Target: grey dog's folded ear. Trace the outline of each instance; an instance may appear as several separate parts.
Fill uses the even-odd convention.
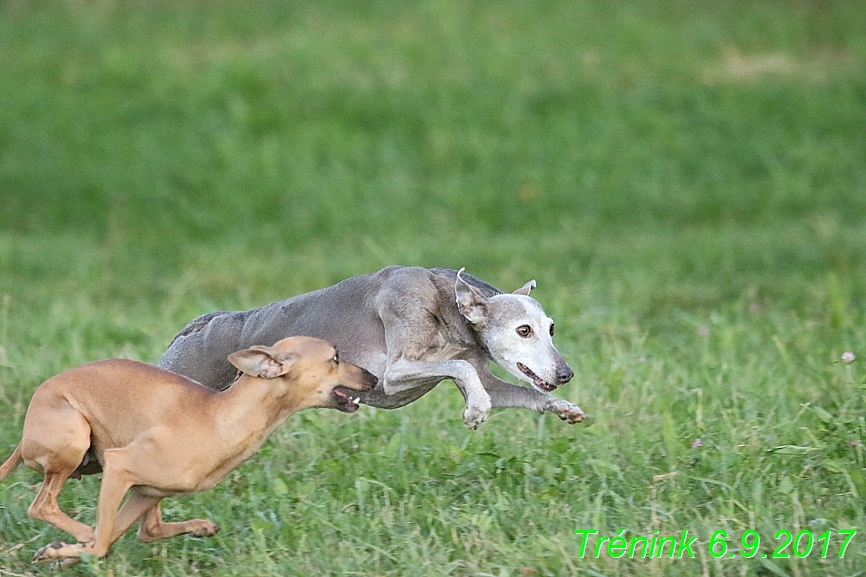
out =
[[[487,315],[486,300],[478,291],[464,280],[460,275],[466,268],[461,268],[457,273],[455,285],[456,304],[460,313],[472,324],[480,324],[485,320]]]
[[[288,373],[297,358],[297,354],[292,351],[277,350],[267,346],[253,346],[253,347],[233,353],[228,357],[229,362],[242,372],[251,376],[271,379],[279,377]]]
[[[525,296],[529,296],[531,289],[536,288],[536,283],[535,279],[532,279],[519,289],[515,290],[513,294],[516,294]]]

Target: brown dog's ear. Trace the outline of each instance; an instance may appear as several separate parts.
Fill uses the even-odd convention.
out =
[[[484,321],[487,315],[486,300],[478,291],[464,280],[460,275],[466,268],[461,268],[457,273],[455,287],[456,303],[459,311],[470,323],[478,325]]]
[[[297,356],[293,351],[282,351],[263,346],[255,346],[248,349],[235,352],[228,356],[229,362],[242,372],[251,376],[272,379],[287,374]]]
[[[529,296],[531,289],[536,288],[536,283],[535,279],[532,279],[519,289],[515,290],[513,294],[521,295],[525,296]]]

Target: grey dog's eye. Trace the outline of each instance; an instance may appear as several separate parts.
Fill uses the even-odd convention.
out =
[[[551,337],[554,336],[554,326],[553,322],[550,326],[550,335]]]
[[[532,333],[532,328],[528,325],[522,325],[516,329],[518,335],[524,338],[528,338]]]

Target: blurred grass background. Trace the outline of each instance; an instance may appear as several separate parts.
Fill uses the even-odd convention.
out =
[[[447,385],[399,412],[364,410],[354,418],[322,411],[296,418],[247,467],[212,493],[176,502],[177,515],[211,514],[227,529],[211,543],[182,538],[156,546],[121,540],[110,559],[71,570],[82,574],[187,575],[194,569],[216,574],[525,575],[533,574],[854,575],[866,569],[863,546],[856,540],[843,559],[716,561],[705,552],[713,530],[759,528],[767,544],[777,530],[862,527],[866,287],[866,8],[856,0],[697,1],[681,0],[490,2],[191,2],[73,1],[42,3],[8,0],[0,4],[0,383],[3,447],[13,448],[32,388],[53,373],[96,358],[125,356],[153,362],[182,325],[204,311],[252,307],[394,264],[466,268],[506,291],[538,278],[537,297],[557,321],[557,343],[579,374],[560,394],[580,402],[592,421],[574,428],[518,410],[499,412],[477,433],[462,430],[459,395]],[[575,528],[594,528],[613,536],[622,526],[637,534],[693,532],[701,535],[702,558],[686,562],[577,559]],[[36,476],[22,469],[0,487],[0,565],[17,574],[51,572],[25,563],[34,549],[61,534],[25,517]],[[67,505],[92,518],[96,484],[91,479],[68,488]],[[838,359],[848,349],[859,357],[847,366]]]

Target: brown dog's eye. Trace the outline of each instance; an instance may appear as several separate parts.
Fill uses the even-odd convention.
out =
[[[528,338],[532,334],[532,330],[530,326],[528,325],[522,325],[516,329],[518,335],[524,338]]]
[[[550,326],[550,336],[553,337],[554,335],[554,326],[553,322]]]
[[[335,354],[332,360],[336,363],[339,363],[339,357],[338,353],[335,352]]]

